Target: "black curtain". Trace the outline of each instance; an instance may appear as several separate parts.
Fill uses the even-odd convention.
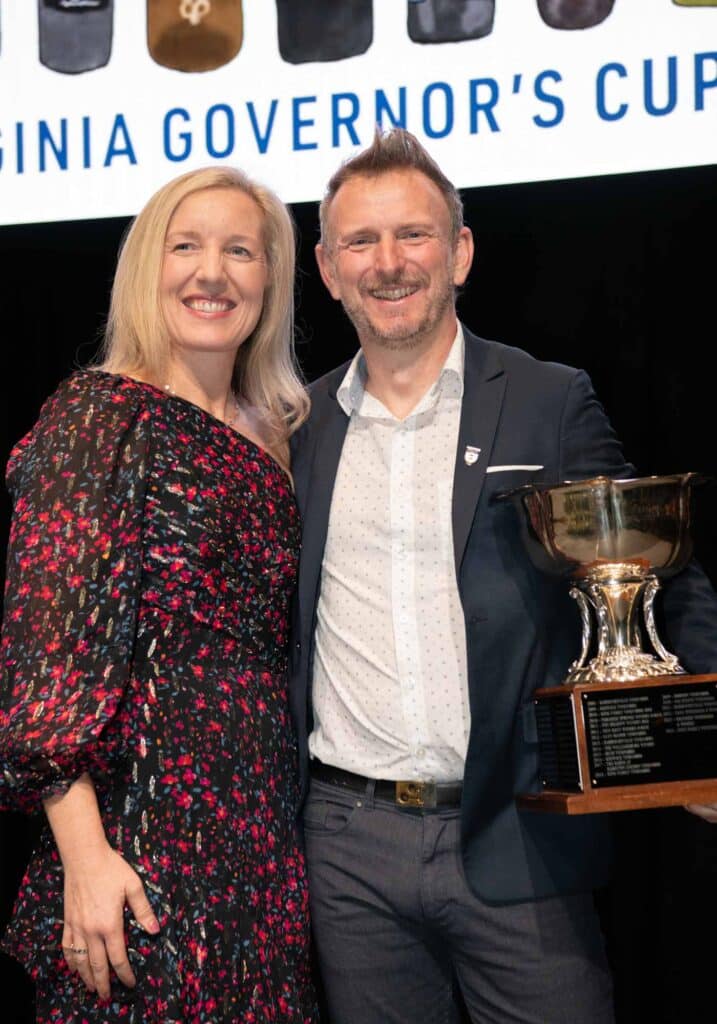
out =
[[[715,475],[716,465],[713,419],[717,388],[710,369],[715,338],[713,241],[717,230],[717,166],[470,190],[464,193],[466,219],[477,239],[476,263],[458,304],[461,317],[474,332],[526,349],[535,356],[587,369],[631,459],[643,474],[696,470]],[[619,859],[613,884],[598,897],[615,974],[618,1024],[673,1024],[676,1020],[704,1019],[712,1010],[712,943],[703,940],[717,916],[717,830],[678,808],[614,814]],[[5,334],[1,450],[3,465],[12,444],[32,425],[42,401],[70,370],[94,357],[105,314],[118,244],[127,221],[113,220],[0,228],[0,249],[4,270],[0,283]],[[309,380],[352,356],[356,344],[353,331],[318,279],[312,253],[317,236],[315,203],[293,207],[300,239],[297,297],[298,353]],[[6,921],[28,853],[34,826],[16,815],[0,815],[0,928]],[[717,579],[717,486],[696,491],[694,526],[696,553],[714,583]],[[13,1024],[32,1020],[30,988],[17,965],[0,955],[0,989],[6,997],[2,1021]],[[10,508],[3,492],[1,543],[5,541]]]

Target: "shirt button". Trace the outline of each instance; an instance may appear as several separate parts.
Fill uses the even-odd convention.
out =
[[[416,751],[416,756],[420,758],[424,757],[426,753],[425,748],[421,747],[418,747]]]

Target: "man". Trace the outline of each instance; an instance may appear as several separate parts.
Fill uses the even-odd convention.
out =
[[[585,374],[476,337],[457,322],[454,296],[472,266],[473,243],[456,190],[411,134],[395,129],[337,171],[321,206],[322,236],[316,252],[322,279],[356,327],[361,347],[355,359],[313,385],[311,417],[295,437],[293,471],[305,528],[297,608],[293,706],[310,783],[304,818],[314,927],[331,1024],[438,1024],[452,1019],[452,982],[457,978],[472,1021],[487,1024],[604,1024],[612,1019],[611,985],[590,890],[605,880],[609,858],[608,821],[600,814],[574,819],[518,812],[514,795],[537,785],[537,749],[532,693],[539,685],[562,680],[576,648],[577,618],[566,588],[534,570],[522,546],[517,519],[509,505],[493,501],[495,494],[518,484],[631,472]],[[706,580],[691,567],[668,588],[664,600],[677,653],[694,672],[714,669],[717,658],[717,600]]]

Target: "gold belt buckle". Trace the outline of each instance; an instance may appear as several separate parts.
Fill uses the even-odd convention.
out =
[[[395,785],[396,789],[396,803],[404,807],[431,808],[436,808],[436,783],[409,781],[397,781]]]

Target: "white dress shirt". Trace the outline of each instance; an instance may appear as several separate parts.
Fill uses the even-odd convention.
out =
[[[337,393],[338,402],[350,418],[334,488],[322,569],[318,607],[312,694],[314,728],[310,738],[310,753],[324,762],[376,779],[450,781],[462,779],[470,724],[468,699],[465,624],[455,575],[451,506],[463,387],[464,338],[460,327],[439,377],[408,417],[399,420],[365,389],[365,364],[360,351],[352,362]]]

